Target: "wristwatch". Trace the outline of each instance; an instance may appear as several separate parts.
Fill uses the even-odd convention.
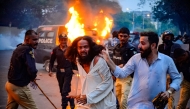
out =
[[[169,93],[169,97],[172,93],[172,91],[171,90],[167,90],[167,92]]]

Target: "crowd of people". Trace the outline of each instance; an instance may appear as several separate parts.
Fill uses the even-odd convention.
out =
[[[184,37],[178,36],[175,38],[173,33],[169,31],[165,31],[162,35],[162,44],[158,45],[159,37],[157,33],[149,31],[150,32],[141,32],[139,42],[138,48],[135,47],[128,41],[130,37],[130,32],[128,28],[123,27],[119,30],[113,32],[113,39],[108,46],[98,44],[89,36],[81,36],[75,39],[69,47],[67,44],[68,39],[67,34],[63,33],[59,35],[59,45],[53,49],[51,56],[49,68],[49,76],[52,76],[52,69],[55,61],[57,61],[57,68],[56,75],[62,99],[62,109],[66,109],[69,101],[71,109],[77,108],[78,109],[157,109],[164,109],[157,106],[153,101],[159,94],[162,100],[167,101],[167,105],[163,105],[166,109],[185,109],[190,96],[190,52],[182,48],[179,44],[190,44],[189,38],[186,34]],[[28,30],[25,34],[24,43],[18,45],[12,55],[8,72],[8,80],[5,86],[8,96],[6,109],[17,109],[19,105],[27,109],[38,109],[27,85],[30,83],[33,88],[37,88],[35,83],[37,72],[33,51],[33,49],[36,49],[38,44],[38,34],[33,30]],[[71,81],[74,73],[78,73],[80,76],[80,80],[81,90],[79,95],[68,95],[71,90]],[[174,107],[174,93],[180,89],[180,95],[178,105]],[[111,47],[108,52],[107,48]],[[181,74],[183,74],[183,79],[181,75]],[[162,105],[161,101],[159,105]]]

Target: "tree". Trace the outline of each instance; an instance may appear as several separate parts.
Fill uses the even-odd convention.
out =
[[[61,8],[62,2],[61,0],[57,0],[56,2],[51,0],[39,0],[34,2],[33,0],[3,0],[5,1],[0,2],[0,11],[1,9],[0,18],[0,25],[3,26],[7,26],[10,24],[15,27],[21,28],[25,28],[27,29],[36,27],[43,23],[48,22],[49,19],[48,18],[50,15],[54,13],[63,11],[63,8]]]
[[[190,1],[188,0],[156,0],[156,3],[155,0],[140,0],[140,4],[142,5],[143,4],[147,1],[151,1],[153,6],[153,13],[156,19],[157,19],[161,22],[169,22],[173,24],[177,27],[178,27],[182,34],[185,32],[190,33],[190,9],[189,4],[190,6]]]
[[[113,15],[114,21],[114,26],[113,30],[118,30],[122,27],[126,27],[130,29],[132,29],[132,14],[127,12],[121,12]]]
[[[132,12],[128,13],[130,12],[120,12],[122,13],[118,13],[113,15],[114,21],[114,26],[113,30],[118,30],[122,27],[126,27],[130,29],[131,30],[133,30],[133,15],[134,13]],[[141,15],[136,15],[135,13],[134,17],[134,31],[139,32],[143,31],[148,30],[156,31],[155,27],[151,22],[150,18],[142,18],[144,17]],[[143,19],[144,19],[144,29],[143,28]]]

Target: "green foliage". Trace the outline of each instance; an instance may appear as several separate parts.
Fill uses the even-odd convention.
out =
[[[31,0],[5,0],[0,3],[0,11],[1,9],[0,18],[0,25],[3,26],[10,26],[10,24],[15,27],[29,29],[29,28],[33,28],[45,23],[48,21],[47,19],[49,15],[54,13],[59,12],[63,10],[64,9],[60,8],[60,5],[62,5],[62,1],[60,0],[53,1],[51,0],[39,0],[35,1]],[[62,17],[63,19],[63,14]],[[58,8],[59,6],[59,10]]]
[[[168,21],[167,22],[163,22],[161,23],[158,31],[159,33],[160,34],[167,30],[171,31],[176,37],[179,33],[179,28],[175,26],[175,25]]]
[[[113,14],[114,20],[114,26],[113,30],[118,30],[122,27],[126,27],[130,29],[132,29],[132,15],[130,13],[126,12],[120,12],[122,13],[118,13],[114,15]]]
[[[122,27],[126,27],[130,29],[132,32],[133,28],[133,12],[129,13],[130,12],[120,12],[122,13],[118,13],[113,16],[114,20],[114,26],[113,30],[118,30]],[[139,32],[143,31],[148,29],[149,30],[156,31],[155,26],[151,23],[151,19],[147,17],[148,18],[144,18],[144,30],[143,29],[143,16],[141,15],[134,15],[134,31]]]
[[[190,30],[190,9],[189,4],[190,6],[190,1],[188,0],[160,0],[156,2],[155,3],[153,9],[153,13],[155,17],[156,18],[161,22],[168,22],[168,21],[174,25],[179,28],[183,35],[184,32],[190,33],[189,28]]]

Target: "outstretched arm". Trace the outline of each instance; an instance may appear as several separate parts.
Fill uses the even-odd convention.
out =
[[[101,55],[100,53],[101,57],[105,58],[104,59],[107,63],[110,68],[113,72],[115,71],[116,67],[115,63],[112,61],[108,53],[106,52],[108,51],[102,50]]]

